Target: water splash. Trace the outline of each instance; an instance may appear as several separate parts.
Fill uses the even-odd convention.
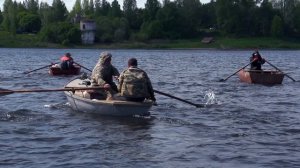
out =
[[[57,109],[61,109],[67,107],[71,106],[70,105],[68,101],[67,103],[62,103],[48,104],[44,105],[45,108]]]
[[[0,114],[0,121],[5,121],[16,122],[29,121],[33,120],[34,117],[35,119],[36,114],[34,114],[34,112],[30,110],[26,109],[19,109],[15,111],[7,111]]]
[[[219,104],[219,103],[214,92],[212,91],[214,90],[209,89],[211,90],[206,91],[205,94],[204,98],[204,102],[207,102],[204,104],[208,105],[215,104]]]

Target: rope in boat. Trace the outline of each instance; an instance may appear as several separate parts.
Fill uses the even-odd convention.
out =
[[[69,91],[72,99],[73,99],[74,104],[77,112],[78,111],[79,111],[76,103],[71,91]],[[75,92],[74,93],[75,95]]]

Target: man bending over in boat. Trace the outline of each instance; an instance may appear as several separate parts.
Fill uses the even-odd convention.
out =
[[[98,61],[92,72],[91,78],[92,80],[92,84],[94,85],[98,85],[107,88],[107,89],[105,92],[105,93],[107,97],[106,99],[109,100],[113,99],[113,95],[117,93],[118,91],[117,85],[113,82],[113,77],[117,78],[120,75],[118,70],[111,64],[111,60],[112,56],[110,53],[106,52],[102,52]],[[98,91],[96,92],[100,92],[102,91]]]
[[[128,101],[132,101],[141,102],[145,100],[146,99],[151,99],[154,103],[156,100],[151,82],[146,72],[136,66],[138,65],[136,58],[130,58],[128,61],[128,68],[122,72],[119,78],[119,93],[121,97]]]
[[[73,62],[73,58],[72,58],[70,53],[66,53],[65,55],[60,58],[61,64],[60,62],[60,67],[62,70],[66,70],[69,69],[74,68]]]
[[[262,64],[266,63],[265,62],[265,59],[261,57],[261,56],[257,50],[252,54],[252,56],[250,58],[250,62],[252,62],[251,65],[251,70],[262,70],[261,68]]]

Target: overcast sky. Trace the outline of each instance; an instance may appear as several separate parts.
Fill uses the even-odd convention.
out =
[[[63,0],[63,1],[68,9],[70,11],[74,5],[75,4],[75,0]],[[143,8],[146,2],[146,0],[135,0],[137,1],[137,5],[140,9],[141,7]],[[51,5],[53,0],[39,0],[39,2],[46,2],[50,5]],[[4,0],[0,0],[0,5],[2,10],[3,8],[3,6]],[[123,5],[123,0],[118,0],[121,7],[121,10]],[[199,0],[203,3],[211,2],[210,1],[210,0]],[[106,0],[111,3],[114,0]],[[17,0],[15,1],[21,2],[24,0]],[[160,2],[163,0],[159,0]]]

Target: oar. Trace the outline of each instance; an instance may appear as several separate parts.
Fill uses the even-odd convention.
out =
[[[23,90],[12,90],[4,89],[0,88],[0,96],[2,96],[15,93],[24,93],[41,92],[51,92],[64,91],[68,91],[85,90],[101,90],[106,88],[102,87],[77,87],[71,88],[73,87],[67,87],[67,88],[51,89],[39,89]]]
[[[73,62],[84,69],[88,70],[88,71],[92,72],[93,71],[89,69],[75,62]]]
[[[154,90],[154,92],[168,97],[173,98],[177,100],[181,101],[194,106],[198,108],[205,107],[205,105],[201,104],[196,104],[186,100],[182,99],[166,93],[156,90]]]
[[[23,73],[26,74],[27,74],[35,71],[49,67],[53,65],[54,64],[58,64],[56,63],[52,63],[49,65],[47,65],[40,68],[29,71]]]
[[[220,82],[224,82],[225,81],[240,71],[245,68],[253,62],[254,62],[254,60],[252,61],[243,67],[241,68],[231,75],[224,79],[221,79]]]
[[[265,60],[267,63],[279,71],[283,73],[283,71],[282,71],[274,65],[269,62],[270,61]],[[292,80],[294,82],[296,82],[296,80],[291,77],[287,74],[285,72],[285,76],[286,76]]]

